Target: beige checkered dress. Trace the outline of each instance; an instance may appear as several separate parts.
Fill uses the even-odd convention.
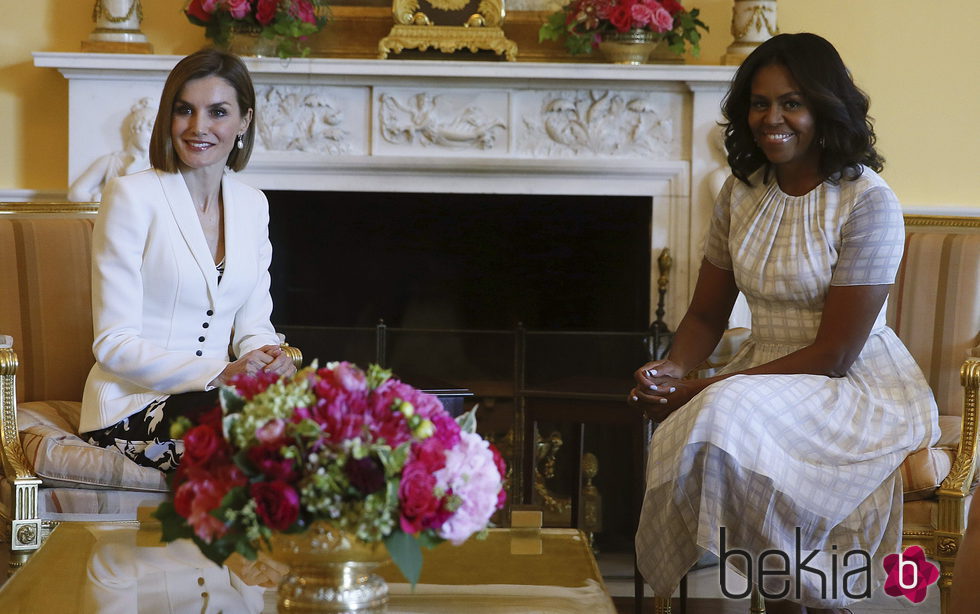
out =
[[[707,388],[656,428],[650,448],[646,491],[636,542],[640,570],[657,595],[668,595],[705,550],[719,555],[721,526],[726,528],[726,550],[737,548],[753,552],[753,582],[758,581],[758,554],[768,549],[780,549],[790,557],[789,597],[815,607],[830,607],[854,601],[844,593],[844,575],[865,565],[859,554],[843,565],[846,552],[860,548],[871,556],[871,591],[884,581],[881,560],[900,547],[902,488],[898,467],[910,452],[933,443],[938,436],[937,409],[925,380],[910,354],[884,321],[883,307],[867,343],[845,378],[810,375],[736,375]],[[866,168],[859,179],[823,184],[804,196],[791,197],[756,172],[751,187],[730,178],[718,198],[705,255],[715,265],[733,271],[738,287],[746,296],[752,312],[752,335],[725,370],[736,371],[769,362],[809,344],[815,338],[828,286],[892,284],[901,259],[904,236],[901,208],[894,194],[877,174]],[[847,593],[864,593],[868,573],[850,574]],[[817,573],[793,571],[814,550],[819,551],[805,566],[825,570],[826,582]],[[765,580],[768,592],[779,593],[788,578],[784,576]],[[799,527],[801,556],[796,556]]]

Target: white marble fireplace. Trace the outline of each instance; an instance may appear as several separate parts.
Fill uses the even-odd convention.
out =
[[[244,180],[262,189],[279,190],[624,196],[649,196],[653,223],[649,238],[652,261],[667,246],[675,258],[666,316],[674,327],[692,292],[700,246],[712,206],[708,176],[725,164],[713,140],[720,117],[719,107],[733,73],[733,67],[669,65],[630,67],[594,64],[514,63],[387,60],[275,59],[247,59],[257,87],[258,137],[250,166],[241,174]],[[134,104],[144,96],[156,100],[167,73],[179,58],[174,56],[35,52],[35,66],[58,69],[69,81],[69,184],[100,156],[123,149],[121,123]],[[656,284],[651,284],[651,312],[656,306]]]

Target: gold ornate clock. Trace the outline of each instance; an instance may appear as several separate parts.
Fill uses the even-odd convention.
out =
[[[467,49],[475,53],[482,50],[490,50],[510,61],[516,61],[517,44],[505,37],[502,27],[505,14],[504,0],[393,0],[393,17],[395,22],[388,36],[379,41],[379,58],[384,59],[391,53],[400,53],[407,48],[422,51],[433,49],[446,53]]]

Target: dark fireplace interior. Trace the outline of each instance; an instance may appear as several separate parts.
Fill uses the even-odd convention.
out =
[[[481,432],[502,441],[513,425],[515,396],[521,388],[559,394],[572,393],[606,394],[621,401],[630,386],[632,372],[647,358],[642,340],[650,323],[650,197],[268,191],[274,256],[272,268],[273,322],[308,359],[381,362],[405,381],[424,388],[465,388],[475,393]],[[584,447],[600,456],[600,471],[594,483],[611,494],[643,476],[615,455],[629,435],[619,427],[588,426]],[[548,487],[565,493],[574,491],[574,476],[563,475],[571,464],[559,458],[558,471]],[[541,424],[542,436],[576,427],[566,424]],[[623,542],[630,537],[605,531],[607,542]],[[611,515],[606,521],[628,527],[631,521]]]

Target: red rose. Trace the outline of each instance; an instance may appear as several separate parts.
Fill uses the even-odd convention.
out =
[[[242,397],[246,400],[250,400],[258,394],[265,391],[271,384],[276,382],[281,376],[272,372],[260,371],[253,375],[242,373],[234,376],[229,380],[229,384],[234,386],[238,395]]]
[[[256,19],[261,25],[267,25],[272,22],[276,15],[278,7],[278,0],[257,0]]]
[[[216,457],[223,449],[225,443],[222,437],[209,426],[200,425],[193,428],[184,435],[184,453],[181,462],[193,465],[201,464]]]
[[[263,523],[271,529],[281,531],[285,530],[295,523],[299,515],[299,495],[292,487],[280,481],[260,482],[253,484],[250,488],[250,495],[256,502],[256,510]]]
[[[295,465],[294,461],[283,457],[281,453],[281,445],[273,444],[265,444],[255,446],[247,450],[247,459],[268,479],[290,482],[296,479]]]
[[[673,16],[680,12],[684,11],[684,8],[678,0],[660,0],[660,4]]]
[[[212,14],[205,9],[202,3],[202,0],[192,0],[185,10],[185,12],[188,16],[205,23],[210,22],[212,18]]]
[[[401,511],[400,524],[403,531],[410,534],[418,534],[421,530],[430,526],[436,518],[441,505],[441,500],[435,496],[436,477],[427,471],[425,467],[417,463],[410,463],[405,466],[399,490],[399,498]]]
[[[609,11],[608,17],[611,24],[620,32],[625,32],[629,31],[632,25],[632,16],[630,7],[621,4],[611,8]]]
[[[200,414],[197,420],[198,425],[210,426],[217,434],[222,432],[222,425],[223,413],[220,404],[216,404],[213,408]]]
[[[499,450],[491,442],[489,448],[493,456],[493,461],[497,469],[502,483],[503,483],[506,478],[506,464]],[[502,509],[505,505],[507,496],[506,491],[502,486],[498,494],[497,509]]]

